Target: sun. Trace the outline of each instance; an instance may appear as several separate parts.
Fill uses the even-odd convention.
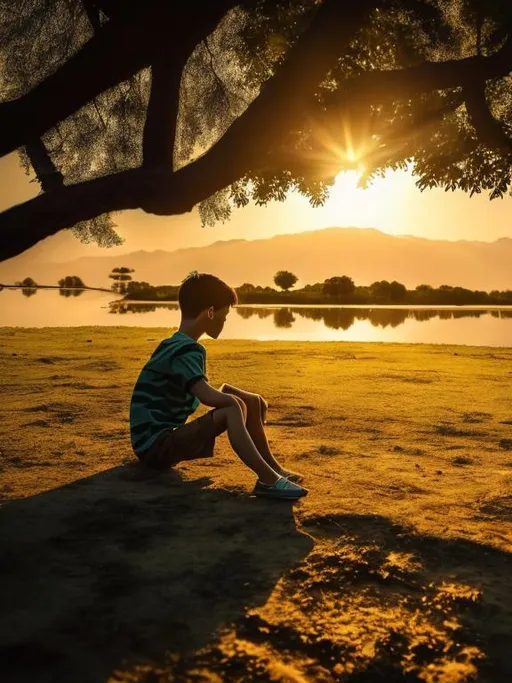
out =
[[[400,195],[403,190],[403,178],[395,173],[388,173],[382,178],[376,178],[365,190],[358,185],[365,168],[361,163],[357,169],[341,171],[337,174],[328,199],[322,209],[325,213],[326,219],[334,225],[357,227],[374,227],[378,229],[383,215],[396,212],[397,226],[399,223],[401,202]],[[352,161],[356,164],[357,158],[354,154]]]

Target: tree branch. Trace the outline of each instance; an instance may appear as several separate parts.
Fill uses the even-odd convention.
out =
[[[83,0],[83,5],[89,21],[95,33],[99,32],[101,29],[100,10],[97,3],[93,2],[90,0]]]
[[[174,173],[162,167],[155,169],[144,167],[64,188],[12,208],[0,215],[0,259],[11,258],[44,237],[106,212],[139,207],[151,213],[169,215],[190,211],[194,205],[247,174],[265,167],[269,150],[306,116],[308,100],[335,60],[342,52],[378,1],[360,0],[356,6],[336,0],[326,0],[318,9],[310,26],[290,50],[286,60],[262,88],[260,94],[217,143],[200,158]],[[393,100],[433,90],[457,87],[477,71],[489,79],[510,72],[512,43],[510,39],[495,55],[421,66],[394,72],[369,72],[347,83],[338,97],[338,112],[371,103]]]
[[[143,166],[164,166],[171,170],[173,169],[173,157],[179,105],[179,99],[181,79],[184,66],[189,55],[175,55],[171,50],[167,49],[154,62],[151,69],[151,89],[143,136]]]
[[[122,16],[123,12],[126,12],[126,4],[123,4],[123,0],[83,0],[90,21],[96,31],[96,23],[99,23],[98,11],[100,11],[111,20]],[[98,21],[92,19],[90,15],[94,13],[98,17]]]
[[[194,205],[243,176],[255,163],[271,142],[285,130],[291,117],[301,112],[307,97],[324,76],[335,58],[348,42],[375,4],[375,0],[361,0],[356,10],[340,7],[338,0],[326,0],[316,13],[311,25],[291,49],[289,57],[273,78],[265,84],[257,98],[208,153],[174,173],[164,169],[143,168],[106,177],[64,188],[9,209],[0,215],[0,229],[2,237],[0,259],[6,259],[18,254],[44,237],[100,214],[127,208],[140,208],[156,214],[176,214],[190,211]],[[268,125],[268,116],[273,117],[273,126]]]
[[[23,145],[28,139],[42,136],[46,131],[107,89],[131,76],[149,63],[149,46],[140,43],[140,27],[129,23],[114,24],[109,22],[72,57],[54,73],[21,98],[0,105],[0,157]],[[138,44],[138,49],[134,49],[134,44]]]
[[[463,95],[465,102],[467,113],[479,139],[490,148],[508,153],[512,152],[512,138],[509,137],[501,123],[492,115],[487,103],[485,89],[485,81],[467,84],[463,89]]]
[[[370,169],[378,167],[390,160],[409,156],[411,151],[406,149],[417,136],[427,136],[430,130],[437,125],[444,117],[457,109],[463,102],[462,93],[456,93],[445,103],[435,110],[424,112],[400,127],[390,125],[384,130],[368,130],[368,137],[377,136],[378,140],[363,156],[355,161],[341,158],[338,149],[345,145],[344,130],[339,128],[340,140],[333,136],[331,148],[326,148],[321,142],[314,147],[307,150],[294,150],[284,143],[270,153],[267,158],[268,166],[264,169],[270,173],[285,169],[295,176],[316,179],[326,179],[334,177],[340,170],[357,168],[361,164]]]
[[[268,154],[278,139],[284,139],[288,131],[305,116],[307,110],[306,97],[310,98],[311,94],[371,11],[379,4],[377,0],[360,2],[348,10],[345,4],[330,0],[326,0],[319,9],[310,27],[290,50],[287,60],[263,87],[259,95],[248,108],[231,126],[222,138],[202,157],[181,170],[190,174],[195,184],[199,176],[203,185],[201,194],[209,196],[249,173],[268,168]],[[391,71],[372,71],[346,81],[334,95],[336,106],[334,110],[338,127],[340,118],[357,109],[433,91],[459,87],[478,74],[486,80],[507,75],[512,69],[512,33],[496,53],[487,57],[474,57],[437,63],[428,62],[416,67]],[[168,214],[164,194],[158,193],[143,207],[146,211],[158,214]],[[324,126],[334,126],[334,113],[331,107],[319,120]],[[183,199],[185,203],[191,192],[185,192]]]
[[[49,155],[45,146],[41,138],[38,138],[28,143],[25,148],[41,188],[45,192],[50,191],[63,186],[63,175],[56,167]]]
[[[183,187],[183,211],[190,211],[195,204],[261,166],[269,149],[304,113],[308,99],[330,68],[368,16],[371,10],[378,4],[378,0],[360,0],[357,5],[341,3],[337,0],[325,0],[316,11],[310,25],[291,48],[286,60],[263,86],[259,94],[240,117],[233,122],[228,130],[207,153],[179,171],[181,177],[191,177],[189,182],[195,185],[201,178],[200,199],[198,188]],[[149,212],[162,215],[168,215],[175,200],[160,189],[156,182],[153,192],[148,194],[143,209]]]
[[[47,193],[43,193],[28,201],[10,208],[0,214],[0,222],[2,238],[0,245],[0,261],[16,256],[39,241],[65,228],[69,228],[79,222],[91,219],[103,214],[122,209],[139,208],[141,201],[140,192],[144,184],[141,180],[141,170],[136,169],[69,186],[64,186]]]
[[[387,103],[397,99],[409,98],[425,92],[461,87],[468,83],[472,83],[476,75],[483,81],[503,77],[512,72],[512,31],[504,44],[497,52],[490,56],[474,56],[458,60],[450,60],[443,62],[426,62],[418,66],[389,71],[377,70],[370,71],[343,82],[327,101],[329,108],[334,107],[338,116],[341,109],[351,109],[356,102],[359,106]]]
[[[214,3],[189,0],[188,4],[177,13],[173,3],[148,0],[146,8],[139,11],[131,6],[129,10],[120,12],[119,17],[106,23],[97,34],[53,74],[47,78],[25,95],[17,99],[0,104],[0,157],[26,144],[27,140],[42,136],[45,132],[111,87],[127,79],[151,63],[160,43],[172,43],[176,54],[184,48],[188,52],[190,40],[194,38],[196,43],[213,30],[224,14],[236,4],[238,0],[218,0]]]

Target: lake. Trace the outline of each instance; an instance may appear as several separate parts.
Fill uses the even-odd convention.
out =
[[[456,344],[512,347],[512,308],[454,307],[442,307],[364,306],[284,306],[242,305],[235,308],[228,317],[222,336],[229,339],[327,341],[355,341]],[[58,290],[19,290],[5,289],[0,292],[0,326],[42,327],[51,326],[117,326],[172,327],[178,325],[179,313],[177,303],[124,303],[113,292],[83,291],[77,295],[61,296]]]

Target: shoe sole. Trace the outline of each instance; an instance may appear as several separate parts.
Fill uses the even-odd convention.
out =
[[[257,491],[259,492],[254,491],[253,494],[258,497],[263,497],[279,499],[286,500],[297,500],[308,495],[308,491],[299,493],[301,494],[284,495],[281,493],[277,494],[274,492],[267,492]]]

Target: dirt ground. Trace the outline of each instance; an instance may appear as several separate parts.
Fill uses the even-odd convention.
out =
[[[387,344],[206,341],[209,379],[215,386],[224,381],[261,394],[269,401],[269,438],[275,453],[287,465],[304,473],[310,495],[295,505],[250,497],[254,476],[231,453],[226,436],[219,437],[214,460],[183,465],[164,475],[144,471],[130,454],[128,412],[130,393],[141,366],[167,330],[89,327],[33,330],[0,328],[0,358],[2,365],[0,428],[0,646],[1,680],[10,683],[165,683],[172,681],[414,682],[505,682],[512,679],[512,349]]]

